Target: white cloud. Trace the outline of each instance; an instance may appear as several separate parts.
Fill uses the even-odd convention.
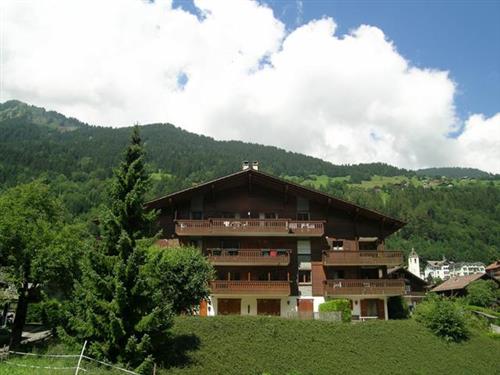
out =
[[[137,0],[21,1],[2,1],[3,49],[3,76],[1,100],[15,98],[56,110],[94,124],[122,126],[134,123],[170,122],[189,130],[224,139],[238,139],[274,145],[324,158],[336,163],[350,163],[380,161],[411,168],[439,165],[467,165],[500,173],[497,147],[500,135],[500,114],[490,119],[475,115],[466,121],[464,133],[456,140],[446,137],[458,124],[454,103],[455,85],[446,72],[415,67],[403,58],[379,28],[363,25],[348,35],[335,35],[335,22],[329,18],[313,21],[287,33],[285,27],[265,5],[243,0],[224,2],[214,0],[194,1],[203,16],[198,17],[180,9],[173,9],[170,1],[158,0],[154,4]]]
[[[463,152],[460,156],[461,165],[478,168],[489,171],[488,170],[500,173],[500,112],[494,116],[487,118],[480,114],[474,114],[466,121],[464,131],[456,141],[458,144],[459,150]]]

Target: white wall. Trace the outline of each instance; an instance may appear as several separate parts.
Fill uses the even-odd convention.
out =
[[[297,297],[291,296],[292,297],[272,296],[242,296],[232,295],[230,296],[210,296],[210,302],[208,312],[208,316],[213,316],[217,315],[217,298],[237,298],[241,299],[241,309],[240,311],[242,316],[253,316],[257,315],[257,299],[280,299],[281,303],[281,316],[287,316],[291,312],[297,312]]]

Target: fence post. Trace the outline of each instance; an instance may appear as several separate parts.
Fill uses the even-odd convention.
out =
[[[81,353],[79,358],[75,372],[75,375],[78,375],[82,358],[84,353],[85,347],[86,349],[87,340],[85,340],[84,345],[83,345]]]

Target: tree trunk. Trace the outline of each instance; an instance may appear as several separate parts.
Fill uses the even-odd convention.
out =
[[[16,310],[15,317],[12,329],[10,341],[10,348],[13,349],[17,348],[21,344],[22,334],[26,319],[28,306],[28,294],[27,288],[23,287],[19,292],[19,296]]]

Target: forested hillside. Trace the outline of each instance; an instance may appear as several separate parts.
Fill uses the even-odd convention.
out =
[[[153,124],[140,127],[145,143],[152,180],[149,198],[238,170],[242,160],[258,160],[263,170],[316,188],[405,220],[409,224],[389,241],[389,246],[407,251],[414,247],[424,258],[440,258],[444,256],[454,260],[480,260],[487,262],[500,257],[500,178],[482,171],[460,168],[445,168],[415,171],[406,170],[380,163],[353,165],[336,165],[311,157],[273,147],[234,141],[217,141],[211,138],[187,132],[170,124]],[[75,216],[82,220],[89,220],[103,201],[108,179],[128,141],[131,128],[112,128],[91,126],[60,114],[15,101],[0,104],[0,189],[39,178],[46,180]]]

